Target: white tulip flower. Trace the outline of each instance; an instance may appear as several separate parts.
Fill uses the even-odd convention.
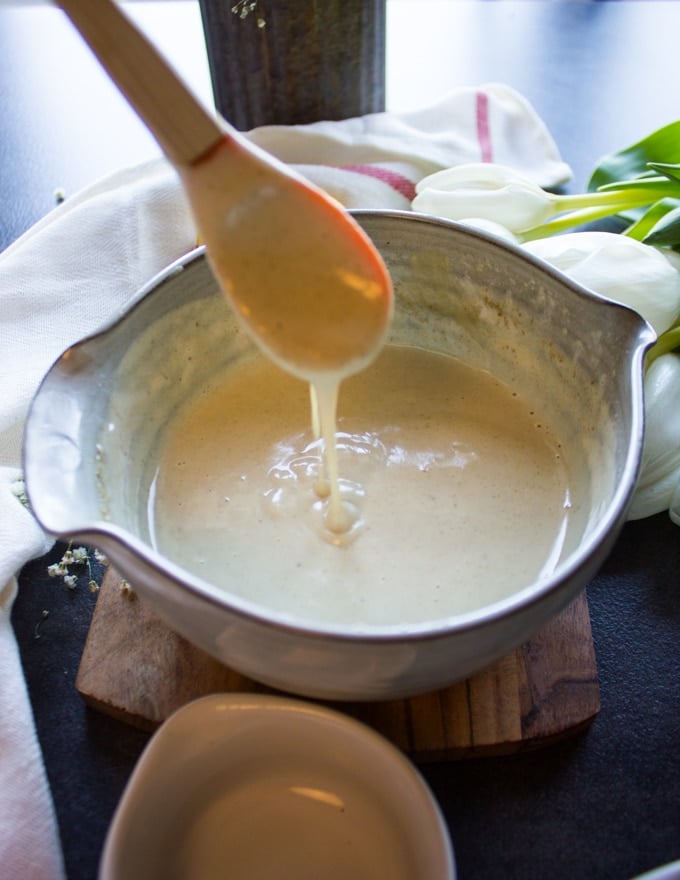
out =
[[[459,222],[463,225],[492,235],[503,240],[513,244],[519,244],[517,237],[511,231],[501,224],[484,218],[472,217],[467,218],[462,218]]]
[[[524,243],[523,247],[530,253],[546,261],[583,286],[605,297],[627,305],[643,316],[659,335],[671,327],[680,313],[680,273],[659,250],[624,235],[605,232],[576,232]]]
[[[668,509],[673,522],[680,525],[680,354],[668,353],[654,360],[647,371],[645,378],[645,414],[646,422],[641,471],[629,514],[630,519],[644,518]]]
[[[634,190],[609,191],[574,194],[554,194],[543,189],[531,180],[509,167],[493,163],[469,163],[436,172],[422,179],[416,186],[416,196],[412,203],[413,210],[454,220],[481,218],[501,224],[515,234],[526,234],[529,238],[543,237],[606,216],[654,201],[662,196],[668,184],[654,182]]]
[[[504,166],[490,163],[471,163],[436,172],[420,181],[416,187],[416,196],[412,203],[413,210],[455,220],[478,218],[497,223],[515,233],[522,232],[545,222],[555,213],[553,198],[540,187],[513,170]]]

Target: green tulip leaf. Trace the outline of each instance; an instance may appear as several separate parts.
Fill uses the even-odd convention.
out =
[[[649,164],[651,169],[665,176],[669,179],[680,182],[680,164],[676,164],[651,162]]]
[[[648,190],[651,192],[656,191],[660,194],[670,193],[676,191],[680,198],[680,179],[669,178],[668,176],[656,175],[649,177],[643,177],[613,182],[605,184],[598,188],[597,192]]]
[[[671,247],[675,249],[680,249],[680,206],[676,206],[675,209],[669,211],[656,222],[645,236],[641,240],[647,244],[659,247]]]
[[[588,186],[588,191],[594,191],[605,185],[618,181],[630,180],[649,173],[650,163],[661,162],[671,164],[680,163],[680,121],[676,121],[657,130],[633,145],[604,157],[599,161],[592,174]]]
[[[651,232],[661,219],[665,217],[670,213],[680,208],[680,199],[667,198],[658,201],[645,211],[639,212],[637,216],[629,227],[625,230],[625,234],[630,237],[640,241],[644,241],[645,237]]]

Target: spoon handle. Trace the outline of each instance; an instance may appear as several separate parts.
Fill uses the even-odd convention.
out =
[[[225,126],[201,104],[159,52],[113,0],[57,0],[57,5],[63,9],[111,77],[150,130],[171,162],[176,165],[190,166],[212,149],[226,135]]]

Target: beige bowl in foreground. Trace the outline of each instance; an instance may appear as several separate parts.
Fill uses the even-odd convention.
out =
[[[341,626],[300,623],[213,586],[160,555],[151,546],[141,493],[160,437],[176,409],[216,370],[250,346],[216,287],[203,253],[198,251],[173,266],[142,290],[127,313],[99,334],[70,349],[50,370],[33,402],[25,434],[25,476],[32,509],[47,532],[99,546],[171,627],[229,666],[273,686],[311,696],[334,699],[383,699],[428,691],[462,679],[514,649],[579,593],[604,561],[622,525],[637,476],[643,432],[642,361],[654,333],[634,312],[596,297],[512,246],[456,224],[416,215],[387,212],[357,212],[357,217],[382,253],[395,283],[396,311],[390,339],[450,354],[499,376],[550,417],[572,465],[574,503],[579,511],[555,570],[507,598],[473,612],[419,623],[368,627],[358,632]]]
[[[198,880],[274,878],[281,880],[380,880],[454,880],[455,870],[448,834],[437,804],[419,773],[394,746],[374,731],[347,716],[307,703],[269,695],[214,695],[191,703],[174,714],[153,737],[134,771],[109,829],[100,867],[99,880]]]

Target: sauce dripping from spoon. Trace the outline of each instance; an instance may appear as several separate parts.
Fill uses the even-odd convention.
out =
[[[226,136],[208,156],[191,166],[179,170],[207,248],[207,256],[223,290],[242,322],[266,354],[286,371],[310,383],[313,427],[323,442],[325,470],[317,484],[317,495],[330,495],[325,525],[333,532],[342,533],[350,528],[354,517],[340,498],[335,440],[336,405],[341,381],[369,364],[383,345],[392,311],[392,291],[386,267],[365,234],[329,197],[251,146]],[[237,152],[247,150],[247,162]]]

